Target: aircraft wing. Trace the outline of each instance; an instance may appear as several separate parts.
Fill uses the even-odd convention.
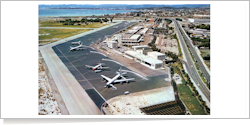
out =
[[[114,85],[110,84],[109,85],[116,90],[117,89]]]
[[[103,75],[100,76],[102,77],[108,81],[111,81],[111,79]]]
[[[133,78],[128,79],[124,78],[126,79],[115,80],[114,83],[121,82],[130,81],[135,79]]]
[[[125,77],[121,75],[122,79],[127,79]]]
[[[87,65],[84,66],[87,68],[93,68],[93,66]]]

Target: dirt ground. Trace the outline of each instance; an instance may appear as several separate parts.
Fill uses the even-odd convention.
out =
[[[40,60],[38,60],[39,62],[39,66],[38,71],[39,71],[38,88],[38,94],[39,92],[38,99],[38,114],[41,115],[61,115],[61,112],[58,106],[58,104],[56,100],[53,92],[49,84],[49,81],[46,73],[42,64]]]
[[[69,115],[69,113],[65,104],[62,98],[56,85],[55,84],[53,79],[47,66],[43,58],[42,57],[41,53],[39,52],[38,56],[41,58],[39,59],[41,64],[38,65],[42,66],[44,71],[43,72],[47,81],[46,82],[50,88],[51,92],[53,92],[53,94],[54,98],[57,103],[58,106],[60,110],[60,113],[63,115]]]
[[[175,100],[174,91],[171,85],[170,87],[165,87],[149,90],[144,91],[135,93],[131,93],[127,95],[123,95],[112,98],[113,99],[108,100],[109,105],[106,108],[111,114],[116,115],[146,115],[140,109],[140,108],[149,106],[162,103],[173,101]]]

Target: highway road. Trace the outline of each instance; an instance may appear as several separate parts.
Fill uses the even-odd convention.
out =
[[[202,95],[203,93],[204,97],[209,101],[204,100],[207,104],[209,108],[210,106],[210,91],[200,77],[198,72],[193,61],[189,51],[182,35],[180,31],[180,27],[175,20],[173,20],[176,28],[177,33],[179,37],[179,40],[184,51],[185,52],[183,52],[187,62],[186,62],[182,60],[182,63],[183,61],[188,71],[189,75],[193,81],[196,83],[194,83],[202,93],[199,94],[203,97]]]
[[[190,42],[192,42],[190,38],[189,39],[186,33],[183,28],[179,25],[179,22],[178,25],[180,29],[181,33],[182,33],[185,40],[186,42],[187,40],[187,43],[194,58],[198,63],[200,71],[202,72],[205,79],[206,79],[209,84],[210,82],[210,75],[209,71],[207,71],[205,67],[205,63],[202,63],[203,60],[200,59],[196,51],[195,52],[195,48],[194,45]]]

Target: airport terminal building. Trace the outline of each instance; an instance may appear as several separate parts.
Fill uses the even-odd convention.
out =
[[[160,60],[165,61],[165,54],[155,51],[151,51],[153,52],[148,52],[148,56],[152,57],[152,58]]]
[[[158,69],[163,67],[163,61],[156,59],[153,58],[137,52],[133,51],[125,51],[125,55],[131,59],[136,60],[134,61],[138,61],[142,64],[153,69]]]
[[[150,47],[147,45],[143,45],[139,46],[132,46],[133,50],[139,53],[146,55],[149,54],[147,53],[152,51],[151,47]]]

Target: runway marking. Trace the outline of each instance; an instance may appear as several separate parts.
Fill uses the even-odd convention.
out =
[[[101,79],[101,76],[100,78],[96,78],[83,80],[78,80],[80,81],[93,80],[97,79]]]
[[[52,58],[50,54],[49,56],[52,60],[54,64],[60,73],[63,77],[63,78],[66,82],[68,85],[69,86],[70,86],[68,82],[64,76],[61,71],[56,64]],[[83,107],[78,98],[74,92],[71,87],[68,88],[70,88],[72,93],[73,93],[77,100],[80,105],[86,114],[88,114]],[[48,54],[47,48],[46,51]],[[59,51],[60,51],[60,50],[59,49]]]
[[[116,61],[108,59],[104,59],[104,57],[102,60],[114,62],[122,66],[124,66],[124,65]]]
[[[82,57],[82,58],[72,61],[72,63],[84,58],[86,57]]]
[[[74,79],[68,79],[68,78],[66,78],[67,80],[74,80]],[[75,79],[76,79],[76,78]]]
[[[147,78],[143,76],[138,73],[128,70],[121,70],[123,71],[132,73],[146,80],[149,80]]]
[[[103,55],[103,56],[108,57],[106,55],[100,52],[94,51],[90,51],[90,53],[95,53]]]
[[[99,93],[101,93],[105,91],[106,90],[108,89],[106,87],[104,90]]]
[[[77,56],[82,56],[87,55],[89,54],[80,54]],[[65,56],[68,57],[75,57],[75,55],[67,55],[69,56]],[[64,56],[57,56],[60,57],[66,57]],[[57,47],[56,48],[59,50]]]
[[[91,70],[88,71],[82,74],[83,75],[84,75],[91,71]]]
[[[101,79],[103,77],[99,77],[99,78],[88,79],[84,80],[78,80],[80,81],[93,80],[97,79]],[[108,77],[112,77],[113,76],[114,78],[113,74],[112,76],[106,76]]]
[[[76,83],[74,83],[69,87],[71,87]]]

